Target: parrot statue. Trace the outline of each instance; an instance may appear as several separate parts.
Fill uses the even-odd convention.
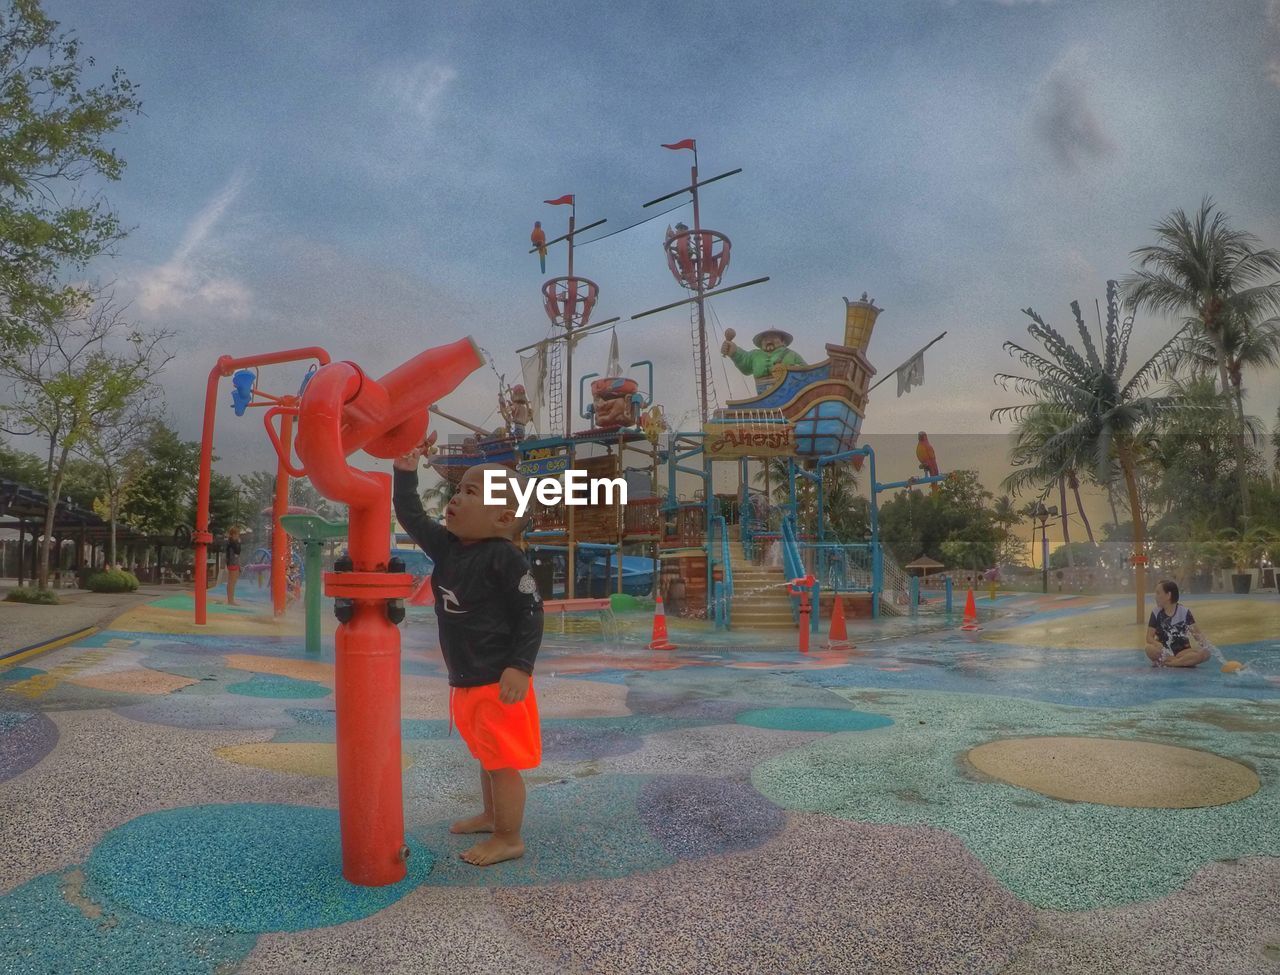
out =
[[[937,476],[939,472],[935,449],[928,440],[926,432],[922,431],[918,435],[918,441],[916,449],[916,455],[922,469],[930,476]],[[931,493],[937,493],[937,483],[931,485]]]
[[[535,221],[534,227],[530,238],[531,242],[537,249],[540,261],[540,268],[542,273],[546,274],[546,257],[547,253],[546,240],[546,236],[540,221]]]

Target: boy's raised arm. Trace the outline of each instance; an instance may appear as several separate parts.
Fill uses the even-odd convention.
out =
[[[418,475],[416,470],[406,470],[398,467],[394,469],[393,488],[393,503],[397,519],[403,528],[433,561],[438,561],[438,555],[447,545],[449,533],[442,525],[426,513],[418,493]]]

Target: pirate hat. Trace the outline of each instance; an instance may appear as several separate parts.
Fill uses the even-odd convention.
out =
[[[753,342],[756,347],[762,348],[764,338],[770,335],[774,335],[779,337],[784,345],[789,347],[793,341],[793,336],[788,332],[778,329],[771,328],[754,335]]]

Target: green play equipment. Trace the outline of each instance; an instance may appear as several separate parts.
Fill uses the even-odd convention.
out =
[[[322,595],[322,581],[321,577],[323,546],[326,541],[346,537],[348,530],[347,522],[329,522],[317,515],[290,514],[281,516],[280,522],[286,533],[304,543],[305,554],[304,575],[305,597],[305,648],[307,653],[320,654]]]

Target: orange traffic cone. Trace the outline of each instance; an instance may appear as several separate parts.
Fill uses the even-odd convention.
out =
[[[431,583],[431,576],[427,575],[422,581],[409,598],[409,604],[418,606],[434,604],[434,596]]]
[[[850,649],[854,646],[848,639],[845,614],[842,600],[838,594],[833,597],[833,607],[827,645],[827,649]]]
[[[677,649],[676,645],[669,643],[664,607],[660,593],[656,598],[651,642],[647,647],[652,650],[661,650],[668,651]]]
[[[976,631],[982,629],[977,621],[978,616],[973,589],[971,587],[968,591],[964,615],[964,622],[961,629],[967,631]]]

